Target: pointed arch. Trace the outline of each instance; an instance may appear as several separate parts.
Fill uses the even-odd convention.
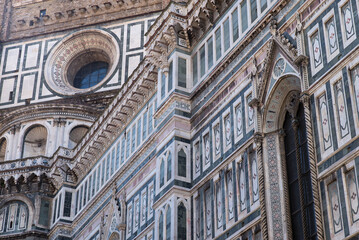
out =
[[[171,179],[172,175],[172,155],[170,151],[169,151],[167,159],[167,181],[169,181]]]
[[[187,234],[187,220],[186,222],[187,216],[187,210],[185,206],[182,201],[181,201],[177,207],[177,239],[180,240],[186,240]]]
[[[169,204],[166,211],[166,240],[170,240],[171,238],[171,208]]]
[[[25,229],[31,229],[31,227],[33,224],[35,212],[35,208],[34,205],[31,200],[24,196],[19,194],[13,194],[15,195],[11,197],[7,197],[7,198],[0,201],[0,209],[2,209],[7,206],[9,206],[12,202],[16,202],[23,203],[25,207],[26,205],[27,214],[26,225]]]
[[[271,216],[268,222],[268,226],[273,228],[273,234],[278,234],[284,238],[305,239],[311,239],[317,235],[317,220],[315,217],[314,196],[312,179],[316,173],[311,173],[310,168],[303,172],[297,165],[305,164],[308,166],[311,164],[308,156],[308,146],[306,141],[300,141],[306,133],[307,120],[304,115],[304,109],[300,102],[300,97],[302,90],[302,84],[300,78],[295,74],[292,73],[279,76],[272,86],[267,88],[268,92],[265,98],[262,125],[263,132],[265,137],[263,143],[266,150],[263,155],[265,160],[268,161],[268,171],[271,172],[271,176],[268,180],[271,187],[269,195],[268,207],[276,210],[270,213]],[[300,123],[298,126],[298,106],[302,108]],[[273,222],[280,222],[284,223],[281,227],[272,226]],[[284,205],[283,210],[275,207],[279,205]],[[293,170],[293,166],[298,167]],[[298,173],[293,175],[293,171]],[[304,196],[307,200],[303,201]],[[279,190],[283,187],[283,191]]]
[[[289,93],[294,91],[301,92],[301,88],[300,79],[296,76],[292,74],[286,74],[278,79],[271,90],[266,100],[265,107],[265,112],[263,118],[263,133],[269,133],[275,131],[281,128],[285,114],[284,102]]]
[[[165,178],[165,163],[164,158],[161,158],[160,169],[160,186],[161,188],[164,184]]]
[[[186,175],[187,169],[187,155],[183,148],[181,148],[178,152],[177,161],[178,159],[178,176],[185,177],[187,177],[187,173]]]
[[[163,230],[164,218],[163,213],[164,212],[160,211],[159,222],[159,227],[158,232],[159,230],[158,236],[159,236],[158,238],[159,240],[163,240],[164,238],[164,228]]]
[[[317,235],[317,231],[315,218],[313,192],[312,192],[309,157],[308,154],[307,139],[304,115],[304,109],[302,104],[299,104],[291,114],[288,110],[284,120],[283,126],[285,137],[284,136],[285,159],[286,170],[289,199],[289,211],[291,222],[292,233],[293,239],[314,239]]]
[[[6,138],[4,136],[1,140],[0,138],[0,162],[4,162],[6,158],[7,142]]]

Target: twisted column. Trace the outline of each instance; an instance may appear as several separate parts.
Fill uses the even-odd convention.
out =
[[[256,146],[256,154],[258,167],[259,195],[260,202],[261,222],[261,227],[262,235],[263,239],[268,239],[267,215],[266,211],[265,190],[264,170],[263,165],[263,138],[259,133],[255,133],[254,139]]]
[[[305,119],[305,123],[307,136],[307,143],[309,159],[310,168],[310,172],[312,187],[314,206],[315,215],[317,228],[317,234],[318,240],[323,240],[324,238],[323,222],[322,220],[320,200],[319,193],[319,186],[317,178],[316,157],[315,152],[312,126],[310,109],[309,100],[310,99],[308,94],[303,94],[299,100],[303,103]]]

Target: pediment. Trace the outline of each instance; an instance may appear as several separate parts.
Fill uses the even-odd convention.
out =
[[[264,99],[267,100],[271,92],[276,84],[280,78],[286,75],[299,75],[298,71],[288,60],[279,49],[278,51],[274,52],[275,57],[272,62],[271,70],[267,80],[267,87],[265,97]]]
[[[257,97],[260,103],[264,104],[266,102],[278,80],[282,78],[287,75],[296,76],[300,78],[300,74],[299,67],[303,59],[306,59],[306,57],[302,55],[298,55],[298,51],[288,38],[283,35],[280,35],[277,30],[272,30],[272,35],[268,42],[267,47],[266,55],[265,59],[261,65],[260,69],[257,73],[256,81]]]

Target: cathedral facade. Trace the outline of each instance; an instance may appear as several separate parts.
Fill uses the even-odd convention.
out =
[[[0,6],[0,239],[103,240],[235,239],[244,240],[277,239],[359,239],[359,231],[359,10],[358,0],[104,0],[3,0]]]

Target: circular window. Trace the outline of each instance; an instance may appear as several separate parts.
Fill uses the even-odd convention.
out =
[[[83,93],[94,90],[107,80],[113,77],[118,64],[120,51],[116,39],[110,34],[102,30],[88,30],[78,32],[63,40],[54,47],[46,61],[45,68],[45,79],[49,87],[56,92],[63,95],[72,95],[78,93]]]
[[[102,81],[106,75],[107,74],[108,66],[109,64],[105,62],[94,62],[86,65],[79,70],[76,74],[73,80],[73,85],[75,88],[84,89],[89,88],[96,85]]]

